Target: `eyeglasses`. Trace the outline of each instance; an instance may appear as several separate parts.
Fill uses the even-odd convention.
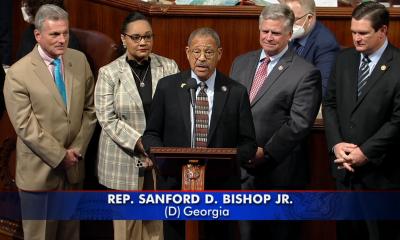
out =
[[[312,15],[312,13],[307,13],[303,15],[304,16],[298,17],[296,18],[295,16],[295,22],[303,18],[308,15]]]
[[[201,57],[202,54],[204,54],[205,58],[210,59],[214,57],[215,53],[215,51],[211,49],[202,50],[200,49],[195,49],[191,50],[192,55],[196,58],[196,59]]]
[[[123,35],[128,37],[133,41],[136,43],[138,43],[142,41],[144,38],[145,42],[149,42],[153,39],[154,35],[155,34],[149,34],[143,35],[135,34],[129,35],[124,33]]]

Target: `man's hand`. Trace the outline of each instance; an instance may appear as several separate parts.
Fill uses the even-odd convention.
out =
[[[357,166],[355,167],[361,166],[367,163],[368,159],[367,158],[364,154],[359,147],[356,147],[348,156],[348,160],[346,160],[347,163],[353,166]]]
[[[344,143],[341,147],[339,146],[338,145],[343,143],[340,143],[336,145],[335,146],[335,154],[337,158],[334,162],[338,165],[338,169],[345,169],[351,172],[354,172],[354,167],[356,167],[364,165],[368,160],[367,158],[358,146],[352,144],[348,145],[348,143]],[[343,150],[346,154],[342,157],[337,157],[343,152]],[[336,154],[336,148],[337,150],[342,152],[338,152],[338,154]],[[349,149],[353,149],[351,151],[347,152]],[[354,149],[352,146],[356,146]],[[337,149],[336,146],[338,146],[338,148]]]
[[[337,144],[336,144],[333,149],[336,159],[334,162],[337,166],[338,169],[345,169],[351,172],[354,172],[354,170],[351,165],[347,162],[349,159],[348,154],[349,154],[355,149],[359,146],[356,145],[351,143],[342,142]]]
[[[348,154],[354,150],[354,149],[358,147],[357,145],[350,143],[342,142],[337,144],[336,144],[333,149],[335,155],[337,159],[344,158],[346,158]]]
[[[82,156],[77,150],[73,149],[67,149],[66,154],[61,164],[66,169],[68,169],[72,167],[78,163],[82,158]]]
[[[253,168],[262,163],[265,161],[265,155],[263,148],[259,147],[258,147],[255,155],[253,159],[248,160],[248,164],[247,162],[246,167],[251,168]]]

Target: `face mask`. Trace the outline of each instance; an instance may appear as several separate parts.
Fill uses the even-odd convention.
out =
[[[293,31],[292,35],[291,40],[303,37],[305,34],[305,30],[304,26],[307,21],[308,20],[305,20],[302,25],[302,26],[295,24],[293,26]],[[308,15],[304,17],[306,17],[306,18],[310,15]]]
[[[294,24],[293,27],[293,32],[291,38],[291,40],[303,37],[305,33],[305,31],[304,27],[296,24]]]
[[[25,22],[30,23],[32,22],[32,17],[27,13],[26,8],[27,7],[23,6],[21,8],[22,15]]]

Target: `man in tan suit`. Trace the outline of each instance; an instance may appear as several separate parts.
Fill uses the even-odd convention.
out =
[[[55,5],[43,5],[38,11],[35,18],[35,37],[38,43],[34,50],[12,66],[7,73],[4,89],[5,102],[10,119],[18,136],[17,149],[16,183],[20,191],[22,214],[31,211],[30,207],[33,199],[45,209],[46,195],[38,194],[37,191],[81,189],[84,173],[84,155],[96,123],[93,101],[93,95],[94,83],[92,73],[84,55],[80,52],[67,48],[69,36],[68,15],[65,11]],[[24,239],[79,239],[79,221],[47,221],[23,220]]]

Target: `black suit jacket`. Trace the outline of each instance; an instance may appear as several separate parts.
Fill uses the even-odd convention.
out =
[[[400,163],[399,158],[400,138],[400,53],[398,49],[389,44],[369,77],[360,97],[356,98],[358,72],[360,61],[360,53],[353,48],[342,51],[338,56],[335,68],[333,69],[329,84],[328,91],[324,104],[324,119],[328,148],[331,152],[332,168],[334,176],[341,181],[347,177],[352,180],[361,182],[366,188],[379,189],[400,187]],[[347,142],[357,144],[369,160],[366,165],[355,168],[355,174],[347,173],[343,170],[337,170],[333,163],[334,156],[331,150],[338,142]]]
[[[257,144],[267,153],[266,160],[263,164],[247,171],[255,177],[253,185],[256,189],[292,188],[303,188],[307,182],[309,174],[308,170],[309,166],[305,144],[318,112],[321,100],[321,74],[316,68],[299,56],[288,50],[281,58],[270,73],[251,104],[251,109],[253,116],[256,133]],[[231,77],[243,84],[250,90],[260,56],[262,50],[257,50],[238,57],[234,62],[231,69]]]
[[[233,164],[221,164],[216,161],[209,161],[207,172],[214,171],[218,171],[221,178],[217,181],[228,183],[228,185],[212,183],[212,188],[240,188],[239,179],[239,164],[247,161],[254,156],[256,149],[254,125],[250,109],[247,91],[242,85],[230,79],[217,71],[215,82],[213,106],[207,145],[211,148],[238,148],[238,155],[237,162]],[[143,143],[147,152],[150,147],[190,147],[191,139],[190,98],[189,91],[182,86],[190,77],[190,70],[163,78],[159,82],[153,100],[149,121],[143,136]],[[162,173],[165,166],[169,162],[156,162]],[[181,166],[176,165],[176,173],[179,173]],[[180,188],[176,184],[171,188]],[[206,187],[210,188],[206,183]]]

